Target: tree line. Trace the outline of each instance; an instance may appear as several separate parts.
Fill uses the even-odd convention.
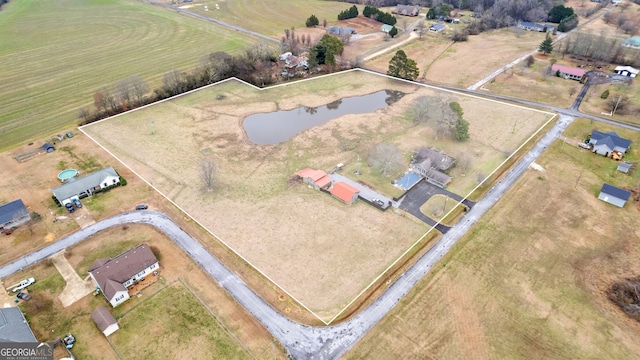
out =
[[[366,5],[363,11],[363,16],[368,17],[366,18],[371,18],[379,22],[389,25],[394,25],[397,23],[397,19],[390,13],[384,12],[373,6]]]
[[[337,19],[339,20],[343,20],[357,17],[359,13],[357,8],[354,4],[352,7],[339,13]]]
[[[607,36],[600,34],[594,34],[586,32],[580,32],[571,34],[556,46],[556,51],[563,56],[570,55],[585,57],[594,60],[608,63],[625,64],[636,67],[640,67],[640,57],[637,56],[637,50],[623,46],[621,39]]]

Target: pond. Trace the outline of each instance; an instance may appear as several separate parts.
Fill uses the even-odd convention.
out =
[[[244,119],[243,126],[251,142],[262,145],[281,143],[306,130],[315,126],[321,125],[331,120],[344,115],[370,113],[394,103],[402,98],[405,94],[399,91],[383,90],[367,95],[344,98],[320,107],[299,107],[294,110],[252,114]]]

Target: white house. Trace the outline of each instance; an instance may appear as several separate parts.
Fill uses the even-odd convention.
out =
[[[130,298],[128,288],[136,284],[148,275],[159,268],[158,260],[150,249],[147,244],[143,244],[111,259],[97,259],[88,271],[91,276],[104,295],[114,308]]]
[[[116,320],[106,307],[101,306],[94,311],[91,316],[95,323],[98,328],[102,331],[105,336],[109,336],[120,328]]]
[[[614,69],[614,73],[624,76],[635,78],[638,74],[640,70],[634,68],[630,66],[618,66]]]
[[[91,196],[94,192],[120,183],[120,177],[113,167],[108,167],[66,183],[56,188],[52,189],[53,194],[61,205],[65,205],[79,199],[80,197]]]

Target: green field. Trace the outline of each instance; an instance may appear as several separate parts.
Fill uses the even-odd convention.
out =
[[[0,93],[0,152],[17,145],[76,125],[79,107],[93,104],[93,94],[106,86],[113,87],[120,80],[137,74],[148,82],[152,89],[161,84],[162,74],[173,69],[192,70],[203,55],[217,51],[237,52],[257,40],[222,27],[141,2],[128,0],[59,0],[21,0],[9,2],[0,12],[0,77],[2,83]]]

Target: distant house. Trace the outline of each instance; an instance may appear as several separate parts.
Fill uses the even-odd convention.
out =
[[[584,69],[568,67],[554,64],[552,66],[552,71],[565,79],[569,79],[581,81],[583,80],[586,73]]]
[[[105,336],[109,336],[120,328],[117,321],[106,307],[102,306],[96,309],[91,315],[92,318],[98,328],[102,331]]]
[[[79,199],[80,197],[90,196],[97,191],[120,183],[120,178],[119,176],[113,167],[108,167],[79,178],[78,178],[73,181],[52,189],[53,194],[61,205],[65,205]]]
[[[523,29],[529,31],[545,32],[549,31],[553,29],[553,26],[542,25],[540,24],[529,22],[519,22],[517,26],[518,28]]]
[[[42,148],[48,153],[55,151],[55,149],[53,145],[49,143],[44,143],[46,144],[43,144]]]
[[[20,198],[11,202],[1,205],[0,206],[0,230],[5,229],[9,229],[14,228],[31,220],[29,212]]]
[[[331,35],[335,36],[348,35],[355,34],[356,32],[355,28],[349,27],[344,27],[332,26],[327,29],[326,32]]]
[[[598,199],[606,202],[616,206],[622,208],[631,195],[630,192],[613,186],[605,183],[602,187]]]
[[[419,174],[425,178],[425,180],[440,187],[445,188],[451,183],[452,178],[442,172],[447,170],[454,166],[455,163],[455,159],[433,148],[422,147],[413,157],[412,161],[411,170],[412,171]]]
[[[360,191],[354,187],[344,182],[336,182],[333,186],[330,192],[335,197],[339,199],[345,203],[349,205],[356,201],[358,197]]]
[[[397,5],[393,12],[395,14],[407,16],[418,16],[420,12],[420,6],[416,5],[415,6],[411,5]]]
[[[634,68],[630,66],[618,66],[614,69],[614,73],[624,76],[635,78],[638,74],[640,70]]]
[[[618,171],[625,173],[629,173],[629,172],[633,166],[633,163],[630,163],[625,161],[621,161],[618,165],[617,170]]]
[[[381,31],[385,33],[389,33],[392,30],[393,26],[385,24],[381,26]]]
[[[313,187],[317,190],[325,187],[331,183],[331,179],[324,171],[320,170],[315,170],[310,168],[306,168],[299,171],[295,174],[301,178],[302,178],[303,182]]]
[[[21,311],[19,307],[10,307],[6,308],[0,308],[0,342],[37,342],[37,341],[27,321]]]
[[[444,24],[433,24],[433,25],[429,27],[429,31],[434,32],[440,32],[444,30],[446,28]]]
[[[150,249],[148,245],[142,244],[112,259],[100,259],[95,261],[88,271],[92,278],[113,307],[116,307],[130,298],[128,288],[136,284],[146,276],[159,268],[158,260]]]
[[[629,47],[637,49],[640,49],[640,36],[633,36],[623,41],[623,46]]]
[[[592,151],[596,153],[607,157],[611,156],[614,151],[623,154],[627,152],[630,146],[631,142],[630,140],[619,137],[615,132],[604,133],[594,130],[593,130],[589,140],[589,144],[593,145]]]

